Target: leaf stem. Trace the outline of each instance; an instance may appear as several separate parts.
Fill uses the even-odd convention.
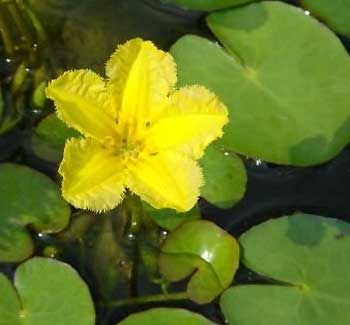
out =
[[[183,300],[188,300],[189,298],[187,292],[176,292],[178,293],[161,294],[146,296],[127,299],[115,301],[111,301],[108,305],[114,307],[118,307],[126,305],[143,304],[147,303],[160,302],[168,301]]]

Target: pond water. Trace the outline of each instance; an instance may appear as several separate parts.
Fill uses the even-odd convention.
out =
[[[41,83],[68,69],[87,68],[103,73],[104,63],[117,45],[133,37],[140,37],[154,41],[160,47],[167,50],[181,36],[189,33],[214,38],[204,23],[204,13],[182,10],[172,5],[162,4],[157,0],[27,0],[29,12],[19,6],[17,21],[12,7],[13,0],[0,1],[0,30],[5,23],[7,28],[0,44],[0,84],[5,102],[2,123],[0,127],[0,161],[21,163],[43,172],[52,178],[57,179],[57,164],[38,158],[33,149],[31,138],[37,123],[53,109],[48,103],[41,107],[33,104],[33,93]],[[231,209],[221,210],[201,199],[200,205],[204,218],[214,222],[237,237],[251,227],[265,220],[298,211],[332,217],[350,221],[350,209],[348,191],[350,180],[350,151],[347,146],[334,160],[319,166],[304,168],[285,167],[243,157],[248,173],[247,192],[243,199]],[[104,264],[88,249],[93,244],[95,235],[113,230],[116,225],[92,216],[89,222],[90,234],[81,242],[73,244],[58,235],[36,235],[36,255],[55,256],[74,265],[89,285],[95,300],[99,324],[112,324],[134,311],[146,309],[149,305],[123,307],[111,310],[102,305],[104,297],[124,298],[134,294],[141,295],[158,292],[158,286],[145,280],[146,276],[139,269],[139,274],[130,274],[130,263],[135,262],[133,238],[126,238],[121,244],[124,256],[117,259],[120,277],[108,273],[104,278],[96,278],[95,261]],[[180,306],[197,311],[217,322],[224,322],[217,304],[200,306],[190,302],[151,304],[151,306]],[[236,275],[238,282],[253,282],[260,278],[242,267]],[[25,82],[18,82],[19,88],[14,90],[12,82],[21,64],[25,67]],[[105,280],[117,280],[112,292],[105,288],[101,291],[98,287]],[[16,267],[12,264],[0,264],[0,270],[11,275]],[[345,46],[350,48],[348,39],[342,38]],[[6,45],[4,35],[9,37]],[[30,15],[35,15],[37,24]],[[288,2],[297,5],[297,1]],[[108,241],[100,245],[108,245]]]

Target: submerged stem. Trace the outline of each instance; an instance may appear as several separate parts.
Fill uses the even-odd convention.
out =
[[[33,37],[31,33],[28,28],[30,27],[25,23],[25,22],[16,2],[12,3],[8,3],[8,10],[13,20],[17,26],[20,32],[24,38],[29,48],[33,45],[34,41]]]
[[[6,22],[1,10],[1,3],[0,5],[0,33],[2,37],[3,42],[5,51],[7,55],[12,56],[14,52],[14,45],[12,39],[11,34]]]
[[[156,302],[172,301],[177,300],[188,300],[189,298],[187,292],[178,292],[176,293],[162,294],[139,297],[127,299],[116,301],[111,301],[108,305],[112,307],[118,307],[126,305],[140,304]]]
[[[20,7],[26,13],[30,20],[33,26],[36,31],[38,38],[39,41],[42,42],[46,42],[48,39],[45,29],[43,26],[43,25],[39,19],[33,11],[26,3],[21,0],[17,0],[17,2]]]

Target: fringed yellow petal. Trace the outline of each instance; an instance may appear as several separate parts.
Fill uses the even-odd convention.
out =
[[[150,130],[146,139],[146,145],[151,151],[156,152],[164,150],[177,150],[187,155],[191,158],[196,159],[200,158],[209,143],[222,136],[222,128],[228,121],[228,111],[222,102],[211,92],[205,88],[200,86],[189,86],[181,89],[173,93],[170,98],[170,105],[163,118],[158,121]]]
[[[124,185],[124,162],[118,157],[113,155],[93,139],[89,138],[80,140],[76,139],[71,139],[66,142],[63,160],[60,165],[59,172],[63,177],[62,188],[63,197],[74,206],[78,208],[87,209],[97,212],[108,210],[113,208],[123,199]]]
[[[180,212],[190,210],[197,201],[200,193],[200,188],[203,182],[203,179],[200,167],[192,160],[173,152],[167,152],[154,155],[150,155],[143,153],[137,161],[128,165],[129,173],[126,185],[130,190],[138,195],[144,200],[156,208],[173,208]]]
[[[109,78],[108,89],[109,94],[118,113],[119,127],[126,136],[136,136],[157,117],[164,105],[168,95],[172,90],[176,82],[176,66],[173,59],[170,54],[157,49],[152,42],[137,38],[131,40],[120,46],[111,57],[106,66],[106,73]]]
[[[123,198],[125,186],[156,208],[172,208],[178,211],[186,211],[192,208],[198,199],[203,179],[200,168],[194,160],[201,157],[206,146],[222,135],[222,128],[228,121],[228,111],[215,95],[203,87],[193,86],[174,91],[176,80],[176,66],[171,55],[156,48],[152,42],[136,38],[120,46],[108,61],[106,68],[108,79],[107,86],[103,79],[96,74],[88,70],[69,71],[51,82],[46,89],[47,96],[55,101],[58,116],[70,126],[81,132],[87,138],[82,140],[72,139],[66,143],[63,160],[58,171],[63,176],[62,191],[64,198],[78,208],[88,209],[98,212],[114,208]]]
[[[112,136],[116,133],[115,119],[109,109],[108,97],[104,80],[96,74],[89,70],[77,70],[66,72],[55,80],[51,81],[46,89],[46,94],[50,99],[54,100],[57,111],[58,117],[64,121],[69,126],[74,128],[85,135],[101,139]]]

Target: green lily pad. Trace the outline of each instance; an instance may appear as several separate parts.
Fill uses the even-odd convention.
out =
[[[205,154],[201,161],[201,165],[203,168],[203,172],[205,180],[204,186],[201,189],[201,196],[214,205],[223,209],[232,207],[235,204],[243,197],[246,189],[247,179],[247,175],[244,164],[238,156],[231,152],[226,152],[215,147],[216,146],[211,145],[207,149]]]
[[[326,23],[332,29],[340,34],[350,36],[350,1],[348,0],[301,0],[301,5],[306,9],[310,10],[312,14]]]
[[[202,316],[196,313],[191,312],[184,309],[176,308],[155,308],[146,311],[133,314],[129,316],[119,323],[119,325],[137,325],[141,324],[148,325],[177,325],[181,324],[192,325],[208,325],[215,324]]]
[[[60,191],[57,185],[50,179],[39,172],[25,166],[10,164],[1,164],[0,167],[0,240],[0,262],[17,262],[26,259],[32,254],[34,249],[32,240],[30,235],[26,228],[27,226],[39,233],[53,233],[58,232],[65,228],[68,223],[70,215],[70,209],[68,205],[61,197]]]
[[[186,36],[175,43],[171,51],[178,65],[179,84],[203,84],[213,91],[223,100],[230,110],[230,123],[226,126],[224,135],[220,142],[226,150],[232,150],[245,155],[274,163],[304,166],[322,163],[334,157],[350,140],[350,99],[349,95],[350,73],[350,58],[338,38],[334,34],[313,18],[304,14],[301,9],[276,1],[266,1],[252,4],[234,9],[224,10],[210,14],[207,20],[210,28],[224,46],[225,50],[213,42],[194,36]]]
[[[182,213],[178,213],[178,212],[172,209],[155,209],[150,205],[145,202],[142,202],[145,213],[158,225],[163,228],[167,230],[172,230],[174,229],[183,223],[187,221],[193,220],[200,219],[201,215],[200,210],[197,204],[190,210]]]
[[[80,133],[73,129],[66,126],[66,124],[59,119],[55,113],[51,113],[39,122],[36,128],[32,138],[32,148],[35,154],[40,158],[49,161],[54,162],[59,162],[62,158],[63,152],[66,140],[73,137],[79,137]]]
[[[34,258],[19,266],[16,271],[14,282],[14,287],[4,274],[0,274],[0,289],[1,293],[0,304],[0,323],[10,325],[75,325],[80,324],[89,325],[93,325],[95,321],[95,315],[93,303],[88,288],[84,282],[73,268],[66,264],[52,259],[44,258]]]
[[[192,276],[187,286],[187,293],[189,298],[194,301],[201,304],[210,302],[231,284],[234,275],[238,267],[239,261],[239,247],[235,239],[229,234],[211,222],[200,220],[186,222],[174,230],[167,238],[164,244],[161,248],[161,252],[159,260],[160,271],[166,279],[172,282],[181,280],[192,274]]]
[[[241,5],[246,3],[254,1],[255,0],[162,0],[162,2],[167,3],[173,3],[178,5],[184,8],[185,9],[189,9],[200,10],[211,11],[225,8],[233,6]]]
[[[229,324],[246,325],[257,324],[261,325],[274,324],[293,325],[297,324],[306,325],[350,324],[350,277],[348,276],[350,267],[350,225],[339,220],[304,214],[295,214],[266,222],[253,228],[241,236],[240,241],[243,248],[243,261],[246,266],[258,273],[281,282],[281,285],[242,285],[229,289],[221,297],[221,307]]]

